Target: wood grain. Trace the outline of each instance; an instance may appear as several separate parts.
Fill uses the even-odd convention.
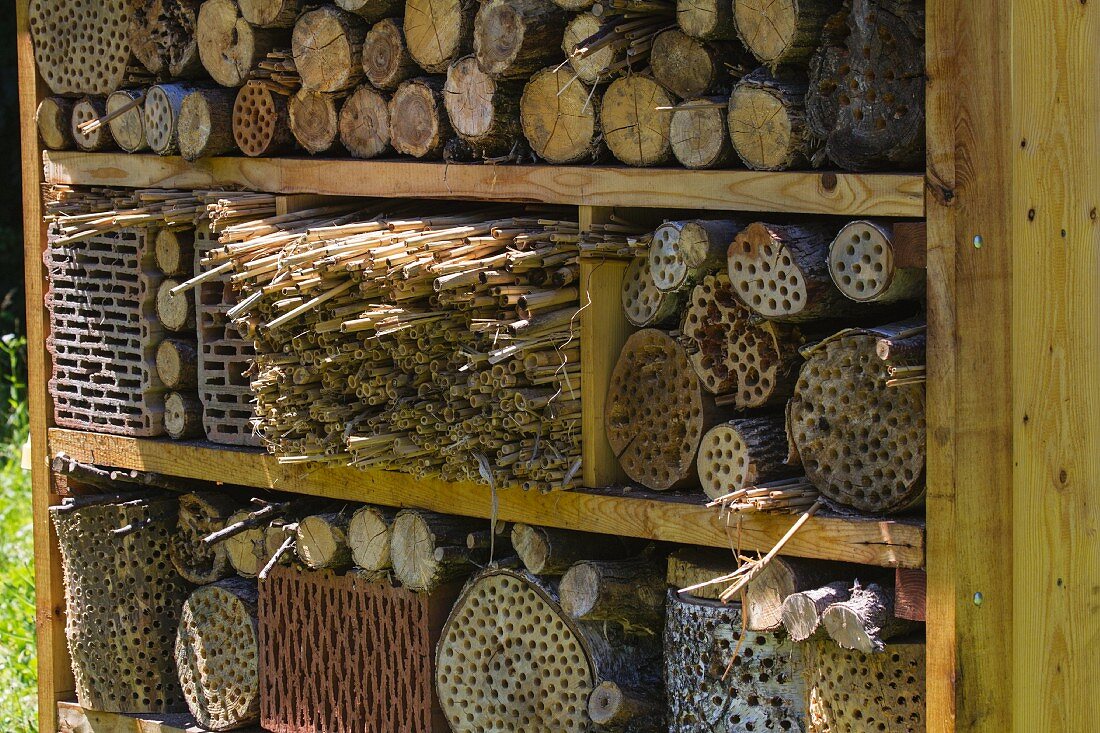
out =
[[[53,151],[43,154],[46,180],[54,183],[140,187],[207,188],[231,185],[257,191],[359,196],[475,199],[501,201],[536,201],[571,205],[685,208],[717,210],[781,211],[858,216],[863,215],[918,217],[924,214],[923,183],[919,174],[859,174],[799,172],[759,172],[735,170],[639,169],[605,166],[500,166],[460,165],[402,160],[326,160],[293,158],[212,158],[189,163],[177,157],[109,153],[93,154]]]
[[[65,733],[208,733],[205,729],[195,726],[189,715],[126,715],[82,709],[76,702],[58,702],[56,708],[59,725],[55,730]],[[239,733],[262,733],[261,728],[240,729]]]
[[[395,507],[416,508],[489,519],[494,503],[488,487],[469,483],[449,484],[437,479],[418,479],[403,473],[279,464],[275,458],[259,452],[212,447],[208,444],[147,440],[55,429],[50,432],[50,452],[64,451],[77,460],[115,467],[156,472],[187,478],[223,482],[230,476],[236,484]],[[701,497],[663,495],[638,489],[589,489],[543,494],[508,488],[496,491],[498,520],[674,542],[728,548],[731,541],[716,512],[703,506]],[[846,561],[889,567],[922,567],[924,557],[923,524],[914,520],[884,520],[816,516],[785,546],[784,554]],[[730,533],[745,550],[766,551],[792,526],[794,516],[746,516],[742,527],[731,526]]]

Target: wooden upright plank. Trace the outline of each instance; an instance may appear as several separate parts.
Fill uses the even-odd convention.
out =
[[[55,183],[141,187],[208,188],[238,186],[252,190],[286,194],[303,193],[333,195],[542,202],[570,205],[677,208],[755,211],[781,211],[859,216],[921,217],[924,212],[922,176],[915,174],[868,174],[724,170],[650,169],[603,166],[505,166],[461,165],[403,160],[349,160],[286,158],[217,158],[188,163],[180,158],[116,153],[47,152],[43,154],[47,181]]]
[[[47,435],[52,419],[47,387],[49,360],[45,347],[48,325],[45,315],[44,298],[46,275],[42,257],[46,239],[42,220],[40,150],[35,119],[37,105],[47,92],[36,73],[29,23],[29,0],[18,0],[16,7],[20,132],[21,136],[24,255],[28,349],[28,385],[31,449],[32,504],[35,561],[39,731],[57,731],[57,701],[74,696],[75,690],[65,636],[65,606],[58,546],[47,509],[56,500],[48,468]]]
[[[1013,551],[996,548],[1002,573],[1007,555],[1012,558],[1012,575],[1011,694],[1003,703],[1011,709],[1013,731],[1095,731],[1100,714],[1100,655],[1094,651],[1100,632],[1100,374],[1100,4],[1085,1],[1016,0],[1011,11],[1011,117],[1004,125],[1010,133],[1012,187],[1010,206],[1001,216],[1013,240],[1011,302],[1014,470],[1011,485]]]
[[[76,459],[107,466],[157,472],[180,477],[242,485],[387,506],[418,508],[487,519],[495,515],[499,520],[666,541],[728,548],[737,541],[745,551],[768,551],[796,520],[790,515],[746,516],[740,528],[733,519],[728,527],[696,497],[668,495],[638,489],[558,491],[544,494],[513,488],[498,489],[495,495],[485,486],[468,483],[447,483],[437,479],[418,479],[402,473],[304,465],[280,465],[274,457],[253,451],[212,448],[208,445],[129,438],[57,429],[50,431],[50,451],[64,451]],[[816,516],[785,546],[785,554],[855,562],[886,567],[922,567],[924,559],[923,526],[920,522]]]

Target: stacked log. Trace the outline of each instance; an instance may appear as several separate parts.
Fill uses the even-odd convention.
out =
[[[288,114],[291,131],[300,146],[313,155],[330,151],[339,140],[339,125],[342,96],[312,91],[303,88],[288,101]]]
[[[418,592],[429,592],[450,581],[469,576],[477,563],[484,564],[488,554],[466,548],[466,536],[476,527],[476,520],[427,512],[405,510],[398,514],[392,523],[390,552],[394,576],[405,587]]]
[[[379,156],[391,149],[391,142],[389,100],[369,84],[362,84],[345,101],[341,110],[338,124],[340,143],[354,158],[371,158]]]
[[[517,523],[512,528],[510,538],[512,547],[524,566],[530,573],[540,576],[560,576],[582,560],[623,560],[638,554],[642,548],[639,542],[628,538],[608,537],[587,533],[549,528]]]
[[[349,534],[349,526],[352,515],[351,511],[344,510],[337,512],[330,512],[310,515],[303,518],[297,523],[294,546],[300,560],[308,569],[315,570],[328,569],[338,571],[348,569],[352,563],[352,555]]]
[[[580,82],[568,68],[548,67],[534,74],[524,88],[520,103],[520,119],[523,132],[534,153],[549,163],[559,164],[598,160],[603,150],[598,99],[591,88]]]
[[[403,31],[409,53],[416,64],[430,74],[444,74],[452,61],[472,51],[473,45],[474,18],[477,8],[475,4],[465,3],[460,0],[406,0],[403,21]]]
[[[204,157],[223,155],[235,151],[237,147],[233,132],[233,107],[237,94],[230,90],[197,88],[187,93],[180,107],[177,121],[179,153],[185,159],[191,161]]]
[[[109,126],[91,124],[106,116],[106,97],[92,96],[87,96],[76,102],[72,111],[70,133],[78,149],[87,152],[97,152],[116,147]]]
[[[319,93],[331,93],[351,89],[363,78],[362,50],[367,28],[362,18],[337,7],[326,5],[303,13],[295,23],[292,40],[294,63],[304,89]]]
[[[36,123],[39,133],[39,137],[47,148],[53,150],[64,150],[73,147],[75,143],[71,126],[72,116],[75,100],[62,97],[46,97],[39,105],[36,111]]]
[[[755,170],[784,170],[803,167],[816,158],[819,143],[808,127],[805,109],[807,86],[799,75],[788,73],[777,76],[762,67],[744,77],[736,85],[729,99],[728,114],[728,128],[733,147],[741,161],[748,167]]]
[[[783,417],[779,415],[765,415],[759,417],[739,418],[715,425],[702,438],[697,465],[699,481],[707,496],[716,500],[731,493],[760,486],[799,475],[802,469],[796,464],[787,463],[787,442]]]
[[[287,98],[256,82],[249,82],[242,86],[235,99],[232,115],[232,126],[235,141],[242,153],[251,157],[275,154],[286,151],[293,145],[294,139],[290,128]]]
[[[608,148],[619,161],[632,166],[655,166],[666,162],[672,158],[670,135],[672,111],[675,104],[674,97],[660,84],[650,76],[638,74],[618,78],[610,84],[603,96],[600,107],[600,122]]]
[[[821,31],[827,20],[842,7],[840,0],[795,0],[779,3],[761,3],[750,0],[734,0],[732,4],[732,25],[743,44],[760,62],[773,69],[783,66],[804,68],[810,57],[818,47]]]
[[[670,141],[673,153],[679,163],[688,169],[705,169],[726,167],[735,158],[727,119],[726,104],[724,97],[700,97],[682,102],[673,110],[670,125]]]
[[[418,77],[403,82],[394,93],[389,105],[390,141],[396,151],[417,158],[442,158],[444,146],[453,135],[443,102],[443,81],[437,77]]]
[[[493,79],[526,79],[533,73],[559,58],[568,13],[548,0],[487,0],[478,10],[474,24],[473,47],[478,66]]]
[[[834,283],[843,294],[854,301],[887,303],[922,298],[925,290],[925,270],[908,261],[904,249],[895,246],[895,238],[900,241],[905,232],[905,226],[876,221],[856,220],[844,226],[830,245],[828,257],[830,275]],[[915,246],[923,247],[925,242],[918,242]]]
[[[233,573],[224,544],[208,545],[201,540],[208,535],[224,527],[229,518],[240,505],[239,501],[227,495],[210,492],[192,492],[179,497],[179,515],[176,533],[171,537],[169,551],[172,563],[182,577],[197,585],[204,585],[229,577]]]
[[[520,120],[519,107],[521,87],[513,82],[499,82],[483,70],[474,56],[466,56],[456,61],[449,67],[443,94],[445,108],[454,132],[473,147],[479,156],[488,158],[505,154],[515,146],[520,135]]]
[[[143,107],[146,91],[142,89],[117,90],[108,96],[106,104],[106,116],[109,120],[111,134],[119,148],[130,153],[141,152],[149,148],[148,144]]]
[[[299,14],[302,4],[302,0],[238,0],[241,16],[251,25],[263,28],[289,28],[293,26]]]
[[[129,41],[133,54],[150,73],[159,78],[189,79],[202,76],[203,68],[199,54],[196,30],[200,0],[152,0],[135,4],[129,26]]]
[[[358,509],[352,514],[347,532],[348,543],[355,566],[372,573],[386,570],[392,567],[391,550],[392,528],[395,512],[379,507],[365,506]]]
[[[244,18],[236,0],[205,0],[200,8],[196,25],[196,32],[200,58],[203,66],[215,82],[225,87],[239,87],[247,81],[251,72],[264,57],[275,48],[287,46],[288,32],[284,29],[253,26]]]
[[[363,68],[366,79],[377,89],[393,91],[404,81],[417,75],[419,70],[408,49],[400,18],[386,18],[374,24],[366,34],[363,42],[362,57]]]

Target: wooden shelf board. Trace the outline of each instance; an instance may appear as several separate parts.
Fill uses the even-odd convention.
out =
[[[76,702],[58,702],[58,720],[60,733],[209,733],[206,730],[195,725],[193,719],[188,714],[125,714],[104,712],[84,709]],[[257,726],[244,729],[240,729],[238,733],[262,733],[262,729]]]
[[[488,487],[471,483],[447,483],[437,479],[422,479],[396,472],[279,464],[275,458],[263,453],[208,444],[129,438],[53,428],[49,433],[50,456],[62,450],[78,460],[125,469],[151,471],[174,476],[389,506],[418,508],[481,518],[492,516],[493,496]],[[498,519],[508,521],[689,544],[724,547],[739,539],[742,550],[768,551],[795,520],[789,515],[744,516],[740,527],[725,528],[714,510],[703,507],[701,498],[631,489],[589,489],[542,494],[511,488],[496,491]],[[816,516],[786,546],[784,554],[891,567],[923,568],[925,540],[923,523],[916,520]]]
[[[615,166],[482,165],[400,160],[369,160],[298,158],[212,158],[189,163],[180,158],[138,154],[44,151],[45,182],[78,185],[184,188],[214,188],[230,186],[283,194],[307,193],[351,196],[432,198],[554,203],[572,205],[790,212],[855,216],[920,217],[924,215],[924,180],[920,174],[864,174],[821,172],[758,172],[743,170],[644,169]]]

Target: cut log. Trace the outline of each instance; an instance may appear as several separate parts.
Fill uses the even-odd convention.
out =
[[[371,506],[364,506],[355,511],[350,520],[347,534],[354,564],[365,571],[372,572],[387,570],[391,567],[391,527],[396,514],[394,510]]]
[[[391,527],[391,558],[395,577],[406,587],[416,591],[429,591],[446,582],[469,574],[475,567],[472,560],[475,556],[465,549],[465,537],[476,525],[476,520],[427,512],[404,510],[397,515]]]
[[[574,565],[583,560],[623,560],[640,552],[643,547],[642,542],[631,539],[549,528],[517,523],[511,529],[511,545],[528,572],[541,576],[562,575]]]
[[[532,74],[560,57],[560,50],[568,15],[563,9],[548,0],[488,0],[481,5],[475,19],[473,45],[478,64],[483,71],[494,79],[527,79]]]
[[[265,534],[266,524],[247,528],[223,541],[229,561],[235,571],[245,578],[256,578],[267,562],[267,555],[265,549]],[[225,527],[231,527],[249,518],[252,511],[246,509],[233,513],[225,523]]]
[[[285,519],[280,518],[274,520],[264,528],[263,555],[260,565],[260,579],[263,580],[267,577],[263,570],[279,565],[286,567],[295,565],[296,557],[293,547],[298,524],[294,522],[289,522]]]
[[[288,109],[289,119],[292,133],[300,145],[312,154],[324,153],[332,149],[339,137],[339,112],[343,99],[335,95],[309,91],[304,88],[290,98]]]
[[[801,474],[801,466],[787,464],[787,442],[783,415],[769,415],[759,417],[735,419],[715,426],[706,433],[701,442],[697,467],[700,482],[708,497],[715,499],[731,492],[765,483],[795,476]]]
[[[663,722],[664,712],[662,707],[649,691],[625,689],[613,681],[604,680],[589,695],[587,706],[588,715],[594,725],[601,731],[612,733],[642,733],[642,731],[664,731]]]
[[[736,294],[749,307],[764,317],[787,322],[799,322],[825,318],[834,318],[860,313],[860,306],[848,299],[837,289],[829,275],[827,249],[835,234],[835,225],[820,223],[808,223],[804,225],[779,225],[757,222],[748,226],[736,235],[728,250],[728,273]]]
[[[581,56],[575,55],[575,51],[587,41],[601,32],[602,26],[600,18],[590,12],[582,12],[569,21],[564,31],[562,41],[562,49],[576,74],[581,80],[589,84],[594,84],[601,80],[604,71],[614,63],[618,55],[617,50],[612,44],[606,44],[596,50]]]
[[[730,40],[736,38],[736,32],[733,21],[732,6],[730,0],[676,0],[676,19],[679,26],[685,33],[696,38],[706,40]]]
[[[744,226],[742,222],[727,220],[700,220],[666,221],[654,233],[649,255],[650,270],[656,287],[665,292],[689,289],[708,275],[723,270],[726,264],[729,245]]]
[[[177,123],[180,154],[186,160],[193,161],[203,157],[223,155],[238,150],[233,133],[233,108],[237,93],[232,89],[194,89],[187,94],[181,106]]]
[[[784,0],[780,2],[761,2],[757,0],[732,0],[733,18],[738,37],[749,51],[763,64],[774,70],[781,65],[805,65],[820,43],[822,29],[827,19],[840,9],[842,0]]]
[[[367,83],[359,86],[351,96],[346,99],[340,112],[339,135],[341,143],[354,158],[371,158],[379,156],[391,149],[389,101]]]
[[[876,354],[882,361],[890,361],[900,364],[920,364],[926,361],[927,334],[923,332],[918,334],[899,337],[884,337],[879,339],[876,344]]]
[[[69,149],[75,145],[72,128],[73,110],[76,104],[76,100],[60,97],[46,97],[39,105],[36,112],[36,123],[42,143],[49,149],[54,150]]]
[[[696,481],[695,460],[702,435],[722,418],[709,395],[705,394],[683,347],[666,333],[655,329],[645,329],[632,335],[625,344],[612,374],[605,413],[605,429],[609,443],[629,477],[650,489],[665,490],[690,485]]]
[[[292,28],[301,10],[303,0],[238,0],[241,15],[249,24],[262,28]]]
[[[236,144],[244,154],[250,156],[272,155],[291,149],[295,141],[290,129],[287,98],[253,81],[244,85],[237,94],[233,110],[233,131]]]
[[[327,93],[351,89],[363,79],[362,47],[367,28],[362,18],[332,6],[322,6],[302,14],[295,24],[292,39],[292,47],[295,66],[304,90]]]
[[[602,151],[599,120],[599,107],[595,92],[577,79],[569,67],[548,67],[534,74],[525,87],[520,102],[521,125],[525,136],[534,152],[549,163],[562,164],[598,160]]]
[[[212,731],[231,730],[258,722],[260,701],[258,661],[259,655],[256,584],[239,578],[228,578],[195,590],[184,605],[175,645],[175,659],[184,695],[191,713],[200,726]]]
[[[684,594],[680,589],[699,584],[709,580],[727,575],[735,569],[737,564],[736,559],[730,551],[708,548],[686,547],[675,551],[668,556],[666,577],[667,583],[684,600],[698,599],[717,600],[724,588],[720,583],[701,587]]]
[[[374,23],[391,16],[400,16],[404,8],[404,0],[336,0],[336,5],[342,9],[354,13],[368,23]]]
[[[608,148],[619,161],[632,166],[655,166],[669,161],[672,157],[670,134],[672,111],[676,101],[669,92],[651,77],[640,75],[632,75],[618,78],[610,84],[603,96],[600,111],[600,125],[603,130]]]
[[[493,157],[508,153],[515,145],[520,136],[519,103],[522,87],[517,83],[497,82],[482,70],[473,56],[465,56],[449,67],[443,97],[449,120],[456,133],[473,147],[478,154],[484,157]]]
[[[145,89],[128,89],[112,92],[107,98],[106,109],[107,115],[118,114],[109,123],[112,136],[120,149],[132,153],[141,152],[148,149],[147,135],[145,125],[143,102],[146,93]],[[121,112],[124,108],[128,111]]]
[[[571,567],[562,577],[559,587],[562,609],[576,619],[619,623],[629,633],[656,634],[663,627],[665,606],[665,578],[660,564],[646,558],[626,561],[582,561]]]
[[[194,492],[181,495],[179,499],[179,516],[176,531],[170,536],[169,552],[174,568],[187,580],[198,585],[206,585],[234,574],[223,542],[212,546],[200,541],[207,535],[225,526],[226,521],[240,505],[239,501],[228,495],[214,492]]]
[[[668,325],[676,319],[687,291],[662,291],[657,288],[652,273],[649,257],[637,257],[630,263],[624,277],[621,303],[627,319],[632,325],[639,327],[658,327]]]
[[[178,122],[183,100],[195,87],[190,84],[161,84],[150,87],[146,94],[144,108],[144,123],[148,146],[158,155],[173,155],[179,152],[178,139]]]
[[[846,296],[854,301],[886,303],[918,299],[924,296],[926,276],[924,268],[906,268],[898,266],[895,255],[892,224],[884,221],[858,220],[844,226],[830,245],[828,253],[829,271],[835,286]]]
[[[196,32],[200,57],[203,65],[215,82],[225,87],[238,87],[246,82],[252,69],[273,49],[288,46],[288,32],[284,29],[254,27],[243,18],[235,0],[205,0],[199,11]]]
[[[197,384],[197,370],[198,356],[195,341],[177,338],[166,338],[157,348],[155,357],[157,373],[166,388],[173,390],[183,390],[194,389]]]
[[[662,32],[654,38],[650,56],[652,73],[655,80],[669,91],[681,98],[691,98],[720,90],[724,84],[727,91],[729,75],[726,64],[737,58],[731,46],[705,42],[692,37],[679,29],[673,28]]]
[[[378,22],[372,26],[365,36],[362,53],[363,67],[366,78],[373,86],[383,90],[395,90],[402,82],[419,74],[419,69],[408,50],[402,27],[403,22],[401,18],[388,18]]]
[[[157,232],[154,248],[154,255],[157,266],[165,275],[174,277],[190,273],[194,268],[194,242],[195,232],[194,228],[179,229],[168,227],[164,227]]]
[[[681,102],[673,112],[670,125],[670,140],[674,156],[684,167],[692,169],[707,169],[727,167],[735,159],[727,123],[727,112],[725,100],[719,97],[704,97]]]
[[[735,151],[747,167],[756,170],[783,170],[804,167],[814,158],[818,144],[807,125],[804,103],[806,91],[805,83],[789,76],[775,77],[767,69],[761,68],[743,77],[736,86],[729,100],[728,117],[729,134]]]
[[[745,586],[744,605],[747,627],[750,631],[778,631],[783,625],[783,605],[788,596],[804,591],[814,589],[846,572],[847,568],[825,562],[782,557],[775,557]]]
[[[156,312],[161,325],[167,330],[174,332],[186,331],[193,334],[195,327],[195,311],[193,297],[193,291],[189,289],[174,295],[171,290],[181,283],[173,278],[165,278],[158,289],[156,299]]]
[[[822,617],[822,623],[828,633],[842,648],[856,650],[866,654],[884,651],[884,641],[917,629],[918,625],[913,622],[894,617],[894,592],[874,583],[862,586],[856,583],[848,600],[835,603],[827,608]]]
[[[196,396],[192,394],[177,392],[169,392],[165,399],[164,411],[164,422],[165,430],[169,437],[176,440],[198,438],[205,434],[202,419],[203,412],[201,404]]]
[[[197,17],[201,0],[148,0],[134,5],[129,28],[129,42],[133,54],[150,73],[159,78],[191,79],[203,76],[203,67],[200,59],[196,34]]]
[[[405,41],[412,57],[419,66],[430,74],[443,74],[453,60],[472,51],[474,18],[477,8],[477,3],[467,3],[460,0],[406,0],[403,22]]]
[[[895,572],[895,616],[902,619],[924,622],[926,618],[926,595],[927,575],[925,570],[919,569],[897,568]]]
[[[389,102],[389,111],[391,144],[397,152],[419,158],[441,158],[444,145],[453,133],[445,111],[442,95],[444,81],[435,77],[421,77],[403,82]]]
[[[102,97],[95,97],[87,96],[75,103],[71,117],[70,132],[77,148],[85,152],[97,152],[116,147],[109,125],[103,125],[92,131],[85,133],[78,128],[81,124],[104,117],[106,113],[106,99]]]
[[[329,569],[338,571],[345,570],[352,565],[352,556],[348,537],[351,512],[342,511],[305,516],[297,524],[295,547],[298,557],[305,566],[314,570]]]
[[[829,606],[848,600],[850,596],[852,583],[848,581],[835,581],[823,586],[791,594],[784,600],[781,612],[783,625],[792,641],[801,642],[809,639],[822,628],[821,623],[822,615]]]
[[[850,12],[841,12],[831,20],[820,47],[811,60],[806,108],[811,132],[824,141],[828,157],[840,167],[849,170],[905,169],[924,165],[924,4],[915,2],[875,2],[871,0],[857,0],[850,4]]]
[[[132,54],[128,38],[129,25],[134,3],[127,0],[104,0],[94,3],[75,3],[70,0],[35,0],[28,4],[26,20],[33,49],[36,68],[53,94],[107,94],[123,86],[131,68]],[[15,18],[9,7],[8,17]]]

